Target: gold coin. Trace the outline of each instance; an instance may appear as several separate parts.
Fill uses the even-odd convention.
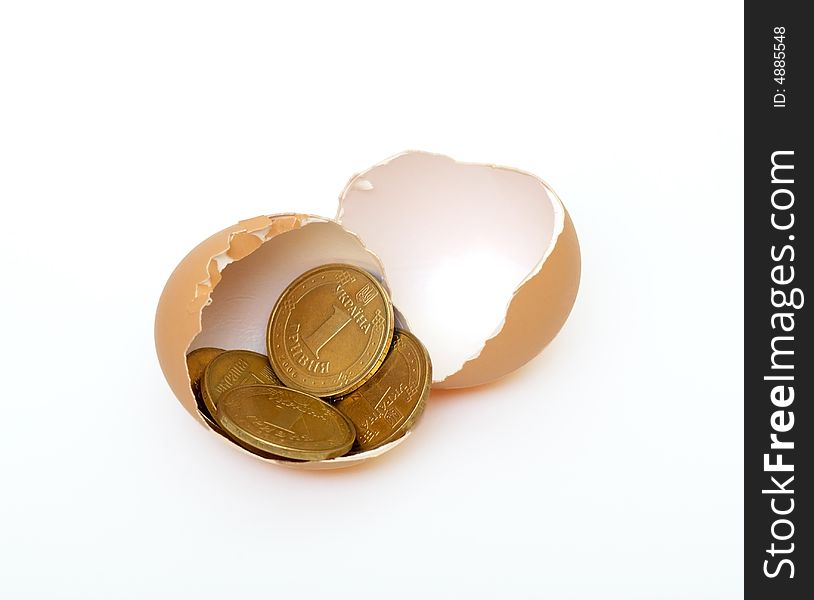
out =
[[[198,409],[205,420],[212,426],[218,427],[212,419],[202,397],[201,388],[201,383],[204,371],[206,367],[215,357],[224,352],[224,349],[204,347],[192,351],[187,356],[187,363],[190,385],[194,395]]]
[[[200,390],[201,382],[205,368],[213,359],[224,352],[224,349],[205,347],[194,350],[187,355],[187,364],[190,383],[193,392],[196,396],[200,395]]]
[[[355,439],[355,429],[347,418],[325,401],[298,391],[278,386],[260,385],[251,385],[230,389],[220,399],[216,418],[224,430],[244,444],[263,452],[291,459],[308,460],[323,460],[343,455],[349,451]]]
[[[429,392],[432,380],[432,369],[428,353],[420,341],[408,332],[396,330],[391,348],[382,366],[369,381],[349,395],[338,401],[335,406],[353,422],[357,432],[355,449],[361,451],[369,450],[397,439],[413,426],[423,411]]]
[[[217,421],[217,408],[220,397],[227,391],[235,387],[260,384],[279,385],[280,381],[274,374],[266,356],[248,350],[230,350],[224,352],[213,359],[206,367],[202,379],[201,390],[204,403],[210,414]]]
[[[270,316],[267,332],[269,358],[275,373],[286,386],[320,397],[334,397],[349,393],[373,375],[384,359],[392,338],[394,325],[393,309],[386,291],[372,275],[351,265],[329,264],[306,272],[291,283],[280,296]]]

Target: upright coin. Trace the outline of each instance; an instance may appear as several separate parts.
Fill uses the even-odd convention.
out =
[[[374,277],[361,269],[346,264],[330,264],[306,272],[288,286],[275,304],[268,324],[267,339],[269,358],[275,373],[286,386],[321,397],[333,397],[346,394],[362,385],[376,370],[384,360],[392,338],[394,325],[393,309],[386,292]]]
[[[382,366],[368,382],[336,403],[335,407],[348,417],[354,425],[357,432],[356,449],[360,451],[369,450],[394,440],[401,436],[412,427],[423,411],[429,392],[432,380],[431,364],[426,349],[415,336],[404,331],[396,330],[391,348]]]
[[[220,397],[227,391],[240,386],[264,384],[271,385],[279,385],[280,381],[274,374],[266,356],[261,354],[245,350],[230,350],[224,352],[213,359],[207,366],[204,372],[201,388],[203,398],[205,405],[212,417],[217,417],[217,408]]]
[[[323,460],[343,455],[349,451],[355,439],[355,431],[349,420],[325,401],[298,391],[278,386],[254,385],[234,388],[228,391],[221,397],[216,418],[224,430],[244,444],[263,452],[291,459],[306,460]]]

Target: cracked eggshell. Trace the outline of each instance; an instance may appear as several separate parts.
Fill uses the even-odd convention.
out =
[[[199,413],[189,383],[185,354],[198,347],[243,348],[265,353],[265,331],[269,312],[286,285],[305,270],[330,262],[349,262],[377,275],[392,296],[399,326],[413,331],[427,347],[434,365],[435,387],[457,388],[483,384],[513,371],[539,353],[559,331],[571,310],[579,286],[580,254],[574,226],[559,198],[545,182],[527,173],[498,166],[460,163],[444,156],[407,151],[351,179],[341,196],[337,221],[301,214],[263,216],[240,222],[206,239],[184,258],[168,280],[158,306],[155,325],[157,355],[168,382],[185,409],[205,427],[209,427]],[[253,456],[286,467],[325,469],[355,465],[388,451],[408,438],[409,432],[396,441],[371,451],[323,461],[303,462]]]
[[[580,251],[573,223],[559,198],[545,182],[530,173],[493,165],[461,163],[442,155],[406,151],[352,178],[340,196],[337,220],[363,240],[385,265],[393,302],[401,310],[411,331],[425,344],[432,359],[435,388],[461,388],[483,384],[510,373],[537,355],[557,334],[565,322],[575,301],[580,279]]]
[[[207,424],[199,412],[190,385],[186,362],[186,353],[200,347],[242,348],[266,353],[265,334],[269,314],[281,292],[297,276],[307,270],[325,263],[344,262],[363,268],[383,281],[383,270],[378,258],[362,245],[359,238],[334,221],[320,217],[298,214],[284,214],[258,217],[240,222],[217,233],[194,248],[178,265],[167,282],[158,304],[155,323],[156,349],[161,367],[172,390],[186,410],[205,427],[233,446],[239,447]],[[304,462],[262,457],[244,450],[256,458],[284,466],[308,469],[327,469],[351,466],[389,451],[408,437],[409,433],[389,444],[366,452],[320,461]]]

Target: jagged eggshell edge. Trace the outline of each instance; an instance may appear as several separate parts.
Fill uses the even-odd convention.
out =
[[[504,318],[491,336],[485,339],[480,350],[463,362],[459,369],[433,384],[433,388],[448,389],[471,387],[491,382],[516,370],[538,355],[557,335],[567,320],[576,298],[581,277],[581,257],[578,239],[572,220],[560,198],[547,183],[535,175],[515,168],[485,163],[462,162],[442,154],[411,150],[395,155],[351,177],[340,195],[336,220],[341,223],[349,193],[370,177],[371,172],[407,155],[420,156],[426,159],[447,161],[460,166],[502,170],[529,178],[538,184],[557,212],[562,215],[561,227],[554,231],[551,241],[534,267],[517,285],[505,310]],[[365,233],[357,232],[363,240]]]
[[[274,237],[300,228],[310,223],[332,223],[354,238],[365,251],[369,253],[384,276],[384,270],[379,259],[352,233],[333,220],[312,215],[289,213],[257,217],[241,221],[216,233],[199,244],[181,260],[167,281],[158,303],[155,320],[155,344],[160,366],[172,391],[187,412],[206,429],[222,439],[231,446],[263,461],[290,468],[312,470],[323,470],[349,467],[382,455],[403,442],[409,435],[409,431],[397,440],[369,451],[327,460],[302,462],[262,457],[241,448],[210,427],[199,413],[189,382],[186,359],[187,350],[201,330],[203,309],[208,305],[213,291],[221,279],[221,273],[227,265],[244,258]]]

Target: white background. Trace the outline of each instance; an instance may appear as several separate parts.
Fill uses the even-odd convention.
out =
[[[3,372],[0,447],[0,596],[7,598],[311,598],[323,593],[332,598],[736,598],[742,595],[742,6],[735,2],[685,2],[674,10],[652,2],[412,2],[273,6],[267,2],[2,3],[0,14],[0,197],[4,252],[0,322]],[[433,395],[421,425],[407,444],[370,465],[341,473],[301,473],[268,466],[230,449],[195,423],[178,404],[162,377],[153,349],[153,311],[166,278],[188,250],[217,229],[258,214],[292,210],[334,216],[337,196],[350,175],[408,147],[444,153],[459,159],[510,165],[536,173],[552,184],[571,211],[583,247],[583,282],[574,311],[558,339],[524,369],[496,384],[465,392]]]

